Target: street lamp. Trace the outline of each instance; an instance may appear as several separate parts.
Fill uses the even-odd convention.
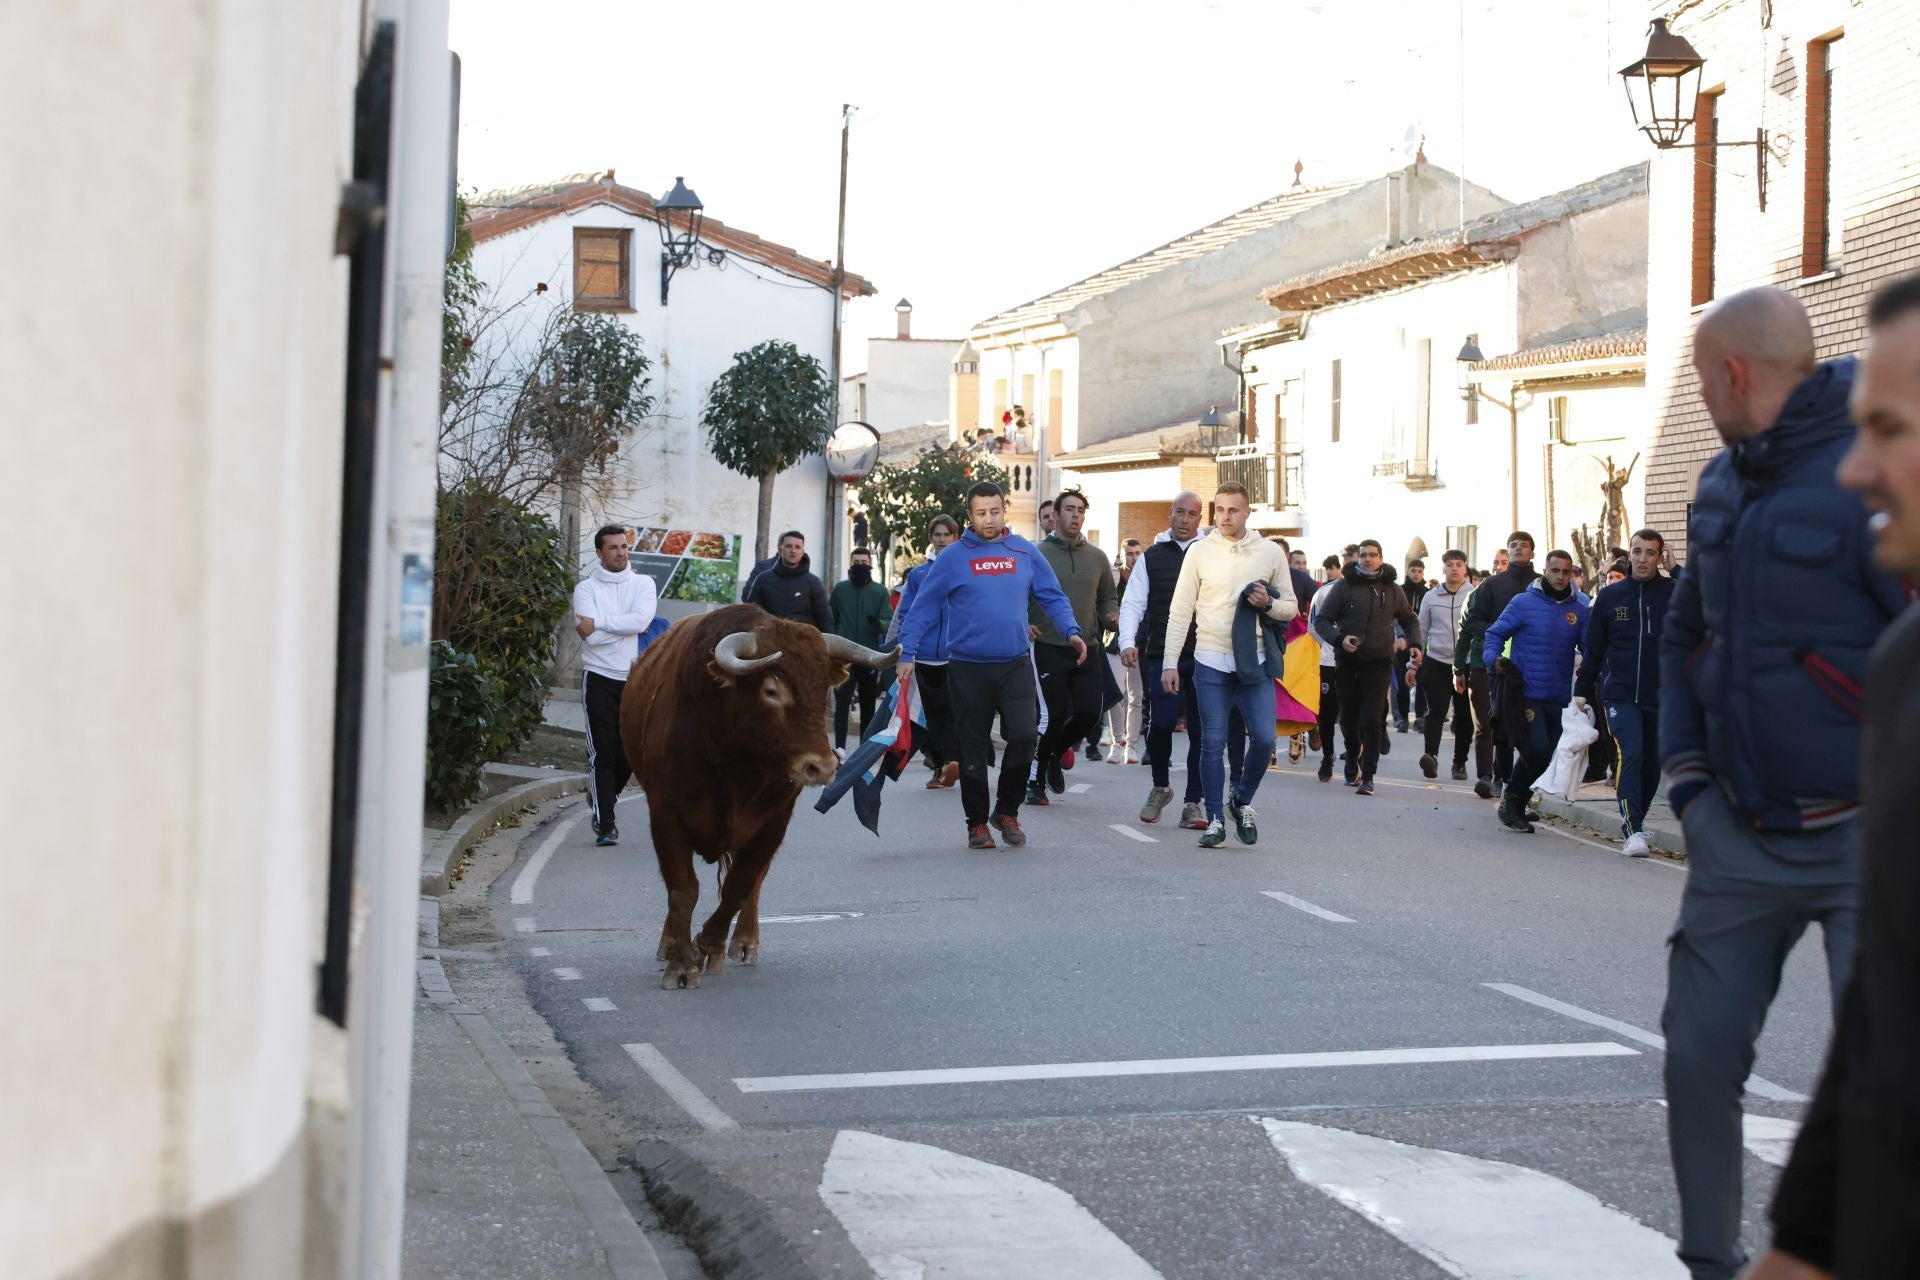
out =
[[[1766,177],[1767,133],[1762,127],[1751,141],[1711,141],[1688,143],[1683,141],[1692,122],[1705,60],[1684,37],[1670,32],[1665,19],[1656,18],[1651,23],[1646,51],[1640,59],[1620,72],[1636,126],[1661,150],[1755,146],[1759,210],[1766,210]],[[1647,110],[1643,118],[1640,108],[1643,97]]]
[[[1470,401],[1481,399],[1508,411],[1510,419],[1510,527],[1519,527],[1518,436],[1518,414],[1525,402],[1530,403],[1530,394],[1517,387],[1510,393],[1510,400],[1503,401],[1485,392],[1474,374],[1472,366],[1485,358],[1474,339],[1469,337],[1456,356],[1456,382],[1463,400]]]
[[[701,259],[714,266],[724,266],[726,250],[701,243],[700,234],[704,221],[704,206],[695,193],[685,186],[683,177],[678,177],[669,194],[656,203],[663,249],[661,256],[661,306],[667,305],[670,278],[680,268],[696,267]]]

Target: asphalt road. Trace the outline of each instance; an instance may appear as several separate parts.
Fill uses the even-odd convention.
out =
[[[753,1207],[792,1253],[816,1274],[900,1276],[1427,1277],[1683,1275],[1670,1253],[1679,1225],[1666,1153],[1658,1031],[1665,945],[1685,871],[1568,834],[1509,835],[1465,785],[1418,779],[1416,738],[1396,735],[1371,799],[1283,764],[1260,788],[1260,842],[1200,851],[1194,832],[1137,822],[1148,770],[1082,760],[1052,806],[1025,812],[1026,850],[967,851],[957,791],[926,792],[919,765],[887,791],[879,839],[857,825],[849,803],[822,817],[804,799],[764,888],[762,962],[707,975],[698,990],[661,991],[654,957],[665,901],[636,790],[622,799],[620,847],[596,850],[580,809],[563,812],[492,888],[492,911],[535,1001],[582,1073],[636,1131],[665,1134]],[[1749,1245],[1757,1245],[1784,1138],[1817,1074],[1829,1025],[1823,962],[1814,938],[1797,949],[1761,1046],[1747,1160]],[[707,870],[698,922],[717,897]]]

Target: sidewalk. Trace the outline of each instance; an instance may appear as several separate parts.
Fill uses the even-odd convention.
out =
[[[1572,802],[1542,795],[1539,805],[1541,812],[1603,836],[1616,843],[1622,839],[1622,820],[1618,802],[1612,785],[1601,782],[1584,785]],[[1681,825],[1667,801],[1664,781],[1649,807],[1645,823],[1645,833],[1654,849],[1685,857],[1686,847]]]
[[[666,1280],[652,1246],[596,1161],[484,1015],[464,1005],[450,987],[439,956],[439,898],[422,896],[402,1274],[412,1280]]]

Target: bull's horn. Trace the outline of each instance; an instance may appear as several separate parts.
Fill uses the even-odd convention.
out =
[[[871,649],[838,635],[828,634],[824,637],[829,655],[835,658],[869,667],[881,668],[894,665],[902,652],[898,645],[888,651],[879,651]]]
[[[779,661],[783,654],[778,650],[767,656],[749,658],[745,656],[746,652],[757,648],[757,639],[754,632],[744,631],[729,634],[716,643],[714,650],[714,661],[726,672],[737,675],[749,674]]]

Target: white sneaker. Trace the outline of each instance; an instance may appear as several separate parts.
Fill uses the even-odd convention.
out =
[[[1651,853],[1650,847],[1644,834],[1636,831],[1628,837],[1623,846],[1622,851],[1623,855],[1630,858],[1648,858]]]

